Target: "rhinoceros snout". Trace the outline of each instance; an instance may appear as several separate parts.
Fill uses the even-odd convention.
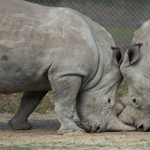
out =
[[[143,132],[145,132],[148,131],[146,132],[150,131],[150,127],[145,127],[142,123],[142,125],[138,127],[138,131]]]
[[[101,125],[96,123],[96,124],[89,125],[85,124],[81,124],[81,128],[82,128],[87,132],[91,133],[95,133],[96,132],[97,133],[102,132],[102,129]]]
[[[138,131],[142,132],[146,132],[150,131],[150,121],[149,123],[150,120],[148,119],[149,120],[137,125],[137,127]]]
[[[93,133],[97,132],[96,133],[102,132],[102,130],[101,125],[96,126],[98,125],[93,126],[91,127],[91,131],[89,132]]]
[[[144,126],[142,125],[138,127],[138,131],[143,132],[144,130]]]

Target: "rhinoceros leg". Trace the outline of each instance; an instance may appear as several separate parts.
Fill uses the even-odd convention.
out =
[[[58,132],[58,134],[63,134],[68,132],[83,131],[83,130],[76,125],[73,120],[73,107],[75,99],[79,91],[81,84],[81,77],[74,75],[67,75],[69,76],[57,77],[49,77],[55,102],[55,112],[57,113],[58,119],[61,124],[61,126]]]
[[[47,92],[48,91],[42,91],[38,92],[38,91],[36,92],[26,92],[24,93],[22,98],[21,101],[19,108],[16,114],[12,117],[10,121],[8,122],[11,127],[16,130],[26,130],[31,129],[31,126],[27,121],[28,116],[31,114],[38,105]]]

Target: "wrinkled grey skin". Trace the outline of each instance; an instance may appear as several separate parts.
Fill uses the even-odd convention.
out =
[[[125,107],[124,111],[120,114],[119,118],[125,123],[129,124],[133,124],[141,131],[149,131],[150,129],[150,77],[150,20],[148,20],[148,21],[144,23],[140,29],[135,32],[134,37],[132,41],[132,43],[128,50],[126,51],[123,62],[120,68],[123,75],[127,83],[128,87],[128,95],[126,98],[122,99],[122,103]]]
[[[78,12],[71,9],[63,8],[54,8],[46,7],[22,1],[23,0],[1,0],[0,3],[0,93],[24,92],[19,109],[13,118],[9,122],[9,123],[13,129],[30,129],[31,125],[27,121],[28,116],[30,115],[37,106],[48,91],[52,90],[55,102],[55,110],[61,125],[58,134],[63,134],[67,132],[82,131],[73,121],[73,107],[74,101],[77,97],[77,112],[80,119],[82,128],[89,132],[100,132],[108,130],[134,130],[134,128],[129,127],[120,122],[116,116],[118,114],[122,111],[123,107],[120,105],[115,105],[115,95],[117,88],[122,80],[122,76],[119,69],[119,65],[122,57],[120,50],[116,48],[111,48],[111,46],[116,46],[110,34],[102,27]]]

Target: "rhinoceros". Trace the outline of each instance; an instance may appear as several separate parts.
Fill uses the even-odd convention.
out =
[[[128,87],[128,93],[127,97],[123,98],[121,101],[125,108],[121,114],[119,115],[120,121],[121,119],[124,123],[131,124],[135,125],[139,130],[140,131],[149,131],[150,129],[150,77],[150,20],[149,20],[143,24],[134,34],[134,36],[132,42],[130,46],[127,50],[124,56],[124,59],[122,63],[120,68],[123,75],[127,83]]]
[[[88,132],[100,132],[108,130],[134,130],[134,128],[124,124],[115,116],[123,110],[123,106],[115,104],[115,93],[122,79],[119,67],[122,57],[120,49],[116,48],[112,37],[105,29],[82,14],[74,10],[67,8],[58,8],[42,6],[19,0],[1,0],[0,3],[0,93],[5,93],[24,92],[18,111],[9,122],[10,126],[14,129],[30,129],[31,127],[27,120],[28,117],[37,106],[48,91],[52,90],[55,102],[55,110],[58,116],[58,119],[61,124],[58,134],[63,134],[67,132],[83,131],[83,129]],[[75,124],[73,120],[73,105],[76,98],[77,104],[77,111],[81,124],[82,129]]]

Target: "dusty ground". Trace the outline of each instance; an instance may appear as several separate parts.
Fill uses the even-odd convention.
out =
[[[112,150],[150,150],[150,132],[107,132],[94,134],[92,133],[73,133],[62,135],[57,135],[57,132],[60,126],[59,122],[58,122],[56,114],[52,113],[53,111],[49,110],[45,111],[49,114],[42,115],[38,113],[32,113],[30,117],[29,116],[29,121],[32,125],[32,129],[27,131],[23,130],[17,131],[10,128],[7,124],[8,120],[12,117],[18,107],[18,105],[14,107],[15,101],[18,101],[21,96],[16,94],[11,95],[0,95],[0,100],[1,104],[0,109],[3,110],[0,114],[0,150],[49,150],[53,149],[60,150],[60,149],[64,150],[68,149],[69,150],[81,150],[79,149],[85,150],[89,149]],[[41,105],[44,107],[52,103],[53,99],[49,93]],[[75,113],[74,121],[79,125],[79,119]],[[49,101],[51,102],[45,100],[47,99],[51,100]]]
[[[94,133],[71,133],[63,135],[57,135],[58,128],[60,127],[56,114],[50,114],[42,115],[35,113],[34,113],[29,117],[29,121],[32,125],[33,128],[31,130],[25,131],[24,130],[18,131],[13,130],[7,125],[7,121],[12,117],[12,114],[2,113],[0,115],[0,149],[7,149],[7,147],[11,146],[13,150],[17,145],[17,148],[22,147],[21,149],[26,148],[35,150],[36,149],[40,150],[61,149],[89,149],[112,150],[119,150],[117,149],[126,150],[149,150],[150,148],[150,132],[109,132],[93,134]],[[77,116],[75,114],[75,120],[77,124],[79,124]]]

